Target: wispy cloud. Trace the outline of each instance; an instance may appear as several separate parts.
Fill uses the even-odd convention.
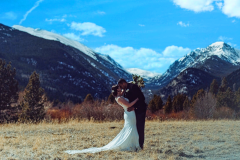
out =
[[[226,37],[222,36],[221,35],[218,39],[218,40],[226,42],[224,41],[227,41],[234,39],[232,38]]]
[[[80,23],[72,22],[70,25],[71,29],[78,30],[76,31],[80,31],[82,32],[81,35],[92,35],[101,37],[105,36],[103,35],[106,31],[103,27],[99,26],[94,23],[88,22]]]
[[[52,19],[47,19],[46,17],[45,21],[50,22],[50,23],[55,21],[60,22],[65,22],[67,20],[63,18],[57,19],[58,18]]]
[[[222,2],[216,2],[216,4],[220,10],[221,8],[222,10],[223,4]]]
[[[5,19],[14,20],[18,17],[17,16],[14,12],[9,11],[11,12],[7,12],[0,16],[0,18]]]
[[[100,15],[105,15],[107,13],[103,11],[97,11],[96,13]]]
[[[183,21],[180,21],[176,24],[181,26],[184,27],[189,27],[189,23],[186,23],[188,24],[181,22]]]
[[[144,48],[136,49],[132,47],[121,47],[116,45],[110,44],[112,45],[105,45],[97,48],[94,50],[100,53],[109,55],[119,63],[125,68],[137,68],[154,72],[161,73],[165,71],[168,67],[171,64],[176,60],[180,58],[184,55],[190,52],[190,49],[176,46],[169,46],[165,48],[165,50],[161,53],[159,53],[149,48]]]
[[[146,25],[140,24],[139,25],[140,27],[144,27]]]
[[[233,21],[232,19],[232,23],[235,23],[236,22],[235,18]]]
[[[38,0],[30,10],[26,12],[23,18],[24,19],[20,19],[22,20],[18,23],[20,24],[24,21],[25,21],[28,15],[29,14],[35,9],[37,8],[42,1],[45,1],[43,0]]]

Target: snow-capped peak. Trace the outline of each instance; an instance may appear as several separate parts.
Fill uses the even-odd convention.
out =
[[[50,40],[58,41],[64,44],[75,48],[79,50],[97,61],[99,61],[100,60],[96,57],[100,57],[112,64],[120,69],[125,71],[123,67],[112,59],[109,55],[106,55],[99,53],[96,52],[84,45],[78,42],[79,41],[72,40],[68,38],[58,34],[44,30],[38,28],[36,29],[28,27],[24,27],[19,25],[14,25],[12,28],[25,32],[38,37]],[[102,63],[101,60],[100,63]]]
[[[236,52],[236,50],[226,43],[222,42],[216,42],[212,44],[205,49],[203,49],[204,53],[205,53],[209,54],[206,56],[210,56],[215,55],[224,60],[234,64],[238,63],[239,61],[240,56],[239,53]]]
[[[219,47],[219,48],[223,47],[225,43],[223,42],[216,42],[212,44],[209,46],[214,47]]]
[[[147,79],[147,80],[156,76],[160,76],[161,74],[160,73],[156,73],[140,69],[136,68],[130,68],[126,69],[129,73],[134,74],[135,74],[139,75],[145,79]]]
[[[14,25],[13,28],[14,28],[21,31],[26,32],[32,35],[42,38],[50,40],[53,40],[58,41],[66,45],[71,46],[79,50],[88,55],[94,59],[96,60],[96,56],[93,50],[90,49],[82,44],[78,42],[67,38],[58,34],[50,32],[45,30],[39,29],[34,29],[29,27],[25,27],[18,25]]]
[[[221,68],[221,64],[225,64],[226,63],[219,63],[218,65],[218,61],[228,62],[227,64],[233,68],[240,66],[240,51],[237,50],[232,47],[228,44],[223,42],[216,42],[212,44],[205,48],[198,48],[192,51],[183,57],[175,61],[168,69],[160,78],[156,76],[156,77],[151,78],[149,82],[150,82],[156,85],[163,86],[166,84],[180,73],[187,68],[191,68],[189,67],[196,68],[201,67],[207,69],[205,70],[210,70],[213,72],[218,72],[215,70],[220,70]],[[228,73],[222,72],[222,76],[223,75]]]

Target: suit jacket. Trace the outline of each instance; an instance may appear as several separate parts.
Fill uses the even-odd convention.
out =
[[[126,90],[124,94],[124,97],[128,98],[130,103],[136,99],[138,98],[139,99],[133,106],[135,110],[136,113],[146,112],[147,104],[145,102],[145,98],[141,90],[136,84],[128,83],[127,86]]]

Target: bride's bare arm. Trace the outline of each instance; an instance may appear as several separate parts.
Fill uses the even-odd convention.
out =
[[[138,98],[134,100],[134,101],[130,103],[125,100],[124,98],[120,97],[118,100],[119,103],[124,105],[128,107],[128,108],[134,105],[138,100]]]

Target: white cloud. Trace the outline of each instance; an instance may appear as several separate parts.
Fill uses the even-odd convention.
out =
[[[26,12],[23,18],[24,19],[20,19],[22,20],[18,23],[20,24],[24,21],[25,21],[28,15],[29,14],[35,9],[36,9],[43,0],[38,0],[30,10]]]
[[[225,41],[233,40],[232,39],[232,38],[221,36],[218,38],[218,40],[226,42]]]
[[[166,58],[167,55],[169,57],[180,58],[191,51],[191,49],[187,48],[180,47],[172,45],[173,46],[170,46],[166,47],[164,51],[163,50],[163,54]]]
[[[232,19],[232,23],[235,23],[236,22],[235,18],[233,21]]]
[[[17,16],[14,12],[7,12],[3,14],[0,18],[7,19],[14,20],[18,17]]]
[[[144,27],[146,25],[140,24],[139,25],[139,26]]]
[[[189,23],[186,23],[188,24],[181,22],[183,21],[180,21],[176,24],[181,26],[184,27],[188,27],[189,25]]]
[[[76,41],[82,42],[85,40],[83,39],[79,36],[78,36],[73,33],[67,33],[62,35],[68,38]]]
[[[199,12],[210,11],[214,10],[214,3],[215,1],[215,5],[225,14],[230,17],[235,17],[240,18],[240,0],[173,0],[174,4],[181,7],[182,8],[190,10],[195,12]]]
[[[174,4],[181,7],[182,8],[190,10],[195,12],[199,12],[210,11],[214,10],[214,5],[213,7],[212,3],[217,0],[173,0]]]
[[[53,21],[61,22],[65,22],[67,20],[63,18],[57,19],[58,18],[52,19],[47,19],[46,17],[45,21],[50,22],[55,22]]]
[[[224,0],[224,4],[222,8],[222,12],[228,16],[231,17],[235,17],[240,18],[240,0]]]
[[[217,5],[219,9],[222,9],[223,3],[221,2],[216,2],[216,6]]]
[[[109,55],[119,63],[125,68],[137,68],[150,71],[159,73],[163,73],[169,66],[171,64],[176,60],[183,55],[188,53],[190,49],[185,49],[181,47],[177,47],[171,50],[170,48],[173,46],[171,46],[166,48],[163,53],[159,53],[153,50],[148,48],[144,48],[136,49],[132,47],[121,47],[116,45],[110,44],[112,45],[105,45],[101,47],[95,49],[95,51],[100,53]]]
[[[100,15],[105,15],[107,13],[103,11],[97,11],[96,13]]]
[[[101,37],[105,36],[102,34],[106,32],[106,31],[103,27],[99,26],[94,23],[88,22],[80,23],[72,22],[70,26],[72,30],[73,29],[78,31],[82,31],[81,35],[92,35]]]

